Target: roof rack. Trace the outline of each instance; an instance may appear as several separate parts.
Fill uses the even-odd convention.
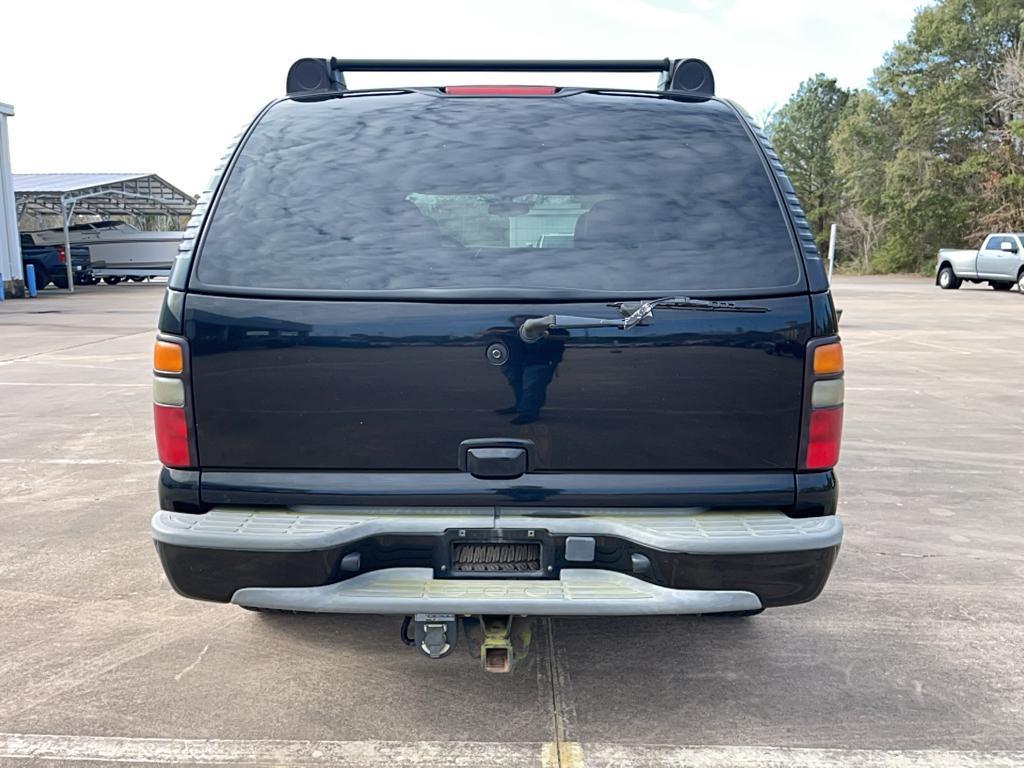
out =
[[[710,67],[700,59],[609,60],[440,60],[332,59],[305,58],[297,60],[289,69],[286,87],[288,96],[304,96],[325,95],[346,91],[345,72],[617,72],[622,73],[656,72],[661,74],[657,90],[694,96],[709,97],[714,95],[714,78]]]

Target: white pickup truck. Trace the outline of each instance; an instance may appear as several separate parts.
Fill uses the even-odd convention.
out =
[[[975,283],[987,281],[995,290],[1010,290],[1016,282],[1020,291],[1024,295],[1024,251],[1022,247],[1024,233],[997,233],[987,236],[979,251],[946,249],[939,249],[936,266],[936,284],[945,289],[958,289],[964,280]]]

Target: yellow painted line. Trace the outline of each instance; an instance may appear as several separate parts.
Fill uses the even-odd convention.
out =
[[[559,757],[559,768],[583,768],[586,764],[584,757],[584,751],[582,745],[577,742],[560,742],[558,751]]]
[[[582,746],[576,742],[563,742],[559,743],[547,743],[543,745],[542,754],[542,768],[580,768],[584,766]]]

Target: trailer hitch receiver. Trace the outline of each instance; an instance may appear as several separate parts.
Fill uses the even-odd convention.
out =
[[[484,671],[494,673],[504,673],[511,672],[517,664],[527,656],[532,635],[532,622],[528,617],[508,616],[478,616],[475,621],[464,621],[465,633],[471,654],[478,655]]]
[[[527,657],[532,636],[532,619],[524,616],[490,615],[482,616],[478,615],[458,617],[450,614],[417,614],[404,618],[401,634],[403,642],[432,659],[442,658],[450,654],[458,643],[459,623],[470,655],[479,659],[485,672],[500,673],[510,673],[519,662]]]

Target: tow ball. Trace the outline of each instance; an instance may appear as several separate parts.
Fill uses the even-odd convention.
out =
[[[479,659],[485,671],[495,673],[506,673],[512,671],[516,664],[527,656],[532,636],[532,623],[528,617],[497,615],[465,616],[460,619],[448,614],[417,614],[404,620],[402,628],[402,641],[433,659],[444,658],[457,646],[460,624],[470,654]]]

